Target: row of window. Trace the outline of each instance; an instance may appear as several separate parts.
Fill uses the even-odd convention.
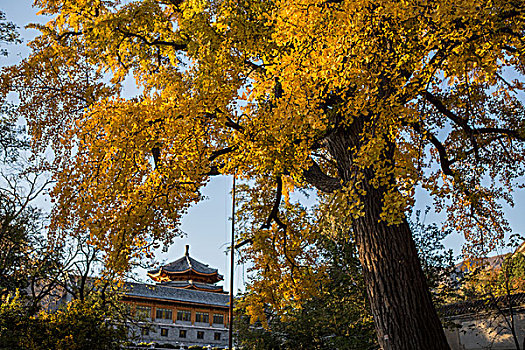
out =
[[[179,338],[187,338],[188,332],[187,330],[179,330]],[[168,337],[169,335],[169,329],[165,328],[161,328],[161,336]],[[197,339],[204,339],[205,331],[197,331]],[[141,332],[143,336],[149,335],[149,328],[142,328]],[[221,340],[221,333],[219,332],[214,332],[214,340]]]
[[[172,309],[162,308],[156,308],[156,319],[172,320],[173,313]],[[135,314],[137,318],[151,318],[151,307],[138,305],[136,308]],[[191,311],[187,310],[177,310],[177,321],[191,321]],[[195,322],[209,323],[209,313],[201,312],[195,312]],[[213,324],[224,324],[224,314],[217,314],[213,313]]]

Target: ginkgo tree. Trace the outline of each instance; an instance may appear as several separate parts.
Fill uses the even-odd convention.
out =
[[[30,43],[32,54],[26,61],[3,72],[2,92],[18,91],[20,99],[18,114],[25,117],[33,134],[35,151],[54,151],[49,166],[55,173],[53,233],[88,230],[92,241],[107,252],[108,265],[124,269],[129,258],[139,257],[157,242],[168,243],[177,233],[177,224],[188,207],[201,199],[199,189],[215,174],[230,174],[255,181],[257,193],[267,195],[253,214],[264,225],[250,234],[255,252],[272,243],[293,267],[293,258],[301,258],[302,234],[287,235],[291,226],[281,209],[295,189],[313,188],[329,196],[322,208],[332,222],[339,220],[353,234],[358,249],[379,341],[382,349],[444,349],[449,348],[430,297],[405,215],[414,203],[415,189],[419,186],[434,196],[436,209],[449,212],[448,226],[464,232],[473,253],[490,249],[509,228],[502,214],[502,202],[512,203],[511,190],[522,185],[525,136],[523,98],[525,4],[518,0],[410,0],[406,1],[326,0],[35,0],[42,13],[53,17],[46,25],[35,26],[43,33]],[[121,85],[128,76],[133,76],[140,92],[135,98],[124,98]]]

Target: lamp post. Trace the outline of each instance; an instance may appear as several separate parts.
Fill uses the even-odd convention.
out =
[[[234,268],[234,260],[235,238],[235,204],[236,176],[235,172],[233,177],[232,194],[232,221],[231,236],[230,259],[230,287],[229,310],[229,326],[228,349],[231,350],[233,349],[233,294]]]

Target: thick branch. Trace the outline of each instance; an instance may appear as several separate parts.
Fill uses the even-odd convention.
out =
[[[423,94],[426,100],[436,107],[436,109],[454,122],[468,132],[471,133],[472,131],[471,127],[468,125],[467,121],[458,116],[447,108],[436,96],[426,90]]]
[[[243,126],[232,120],[227,114],[223,112],[218,108],[216,108],[215,111],[205,113],[204,116],[205,118],[214,119],[217,117],[217,113],[220,113],[224,115],[226,120],[225,125],[226,126],[240,132],[242,132],[245,130]]]
[[[281,176],[277,176],[277,183],[276,196],[274,204],[268,217],[266,222],[261,226],[261,229],[269,229],[272,221],[275,221],[280,228],[286,231],[287,225],[281,221],[278,216],[280,203],[281,203],[282,193],[282,180]]]
[[[160,165],[160,148],[158,147],[153,147],[152,150],[151,150],[154,162],[155,169],[158,169],[159,163]]]
[[[214,160],[220,156],[223,155],[230,153],[236,150],[237,148],[237,146],[232,146],[221,149],[214,151],[208,159],[210,162]]]
[[[219,167],[217,166],[212,166],[211,165],[210,170],[207,174],[209,176],[216,176],[221,175],[220,170],[219,172]]]
[[[116,29],[122,34],[126,37],[130,37],[139,39],[143,42],[149,46],[168,46],[173,48],[176,50],[185,50],[188,46],[184,43],[179,43],[168,41],[161,40],[157,39],[150,41],[145,37],[141,35],[123,30],[122,29],[117,27]]]
[[[184,1],[182,0],[167,0],[167,4],[168,3],[178,8],[178,6]]]
[[[235,244],[234,248],[237,249],[238,249],[244,246],[245,245],[249,244],[253,244],[253,240],[250,238],[248,239],[246,239],[236,244]]]
[[[252,69],[252,71],[255,71],[260,70],[265,71],[265,66],[261,64],[262,65],[259,65],[249,60],[245,60],[244,63]]]
[[[244,131],[244,127],[239,124],[235,122],[228,116],[226,116],[227,122],[226,120],[225,126],[232,128],[237,131],[241,132]]]
[[[303,171],[304,180],[318,189],[324,192],[330,193],[342,188],[341,180],[337,178],[332,177],[324,173],[319,166],[314,160],[313,163],[307,170]]]
[[[58,41],[60,41],[66,37],[73,36],[79,36],[83,34],[82,31],[77,31],[79,32],[73,31],[66,31],[57,36]]]
[[[445,115],[447,117],[462,128],[467,134],[471,142],[477,159],[479,158],[479,147],[476,139],[474,135],[475,133],[473,129],[469,126],[467,120],[464,119],[458,116],[447,108],[436,96],[425,90],[424,94],[425,98],[438,109],[438,111]]]
[[[509,129],[501,128],[490,127],[487,127],[483,128],[477,128],[473,131],[477,134],[487,134],[491,133],[498,134],[503,134],[511,137],[517,140],[521,141],[525,141],[525,137],[522,136],[518,131]]]
[[[424,139],[426,139],[432,143],[438,152],[440,164],[442,169],[443,173],[449,176],[454,176],[454,173],[450,167],[453,162],[449,158],[445,146],[431,133],[427,131],[422,129],[421,125],[418,123],[412,123],[410,124],[415,131],[419,133]]]
[[[436,96],[425,90],[424,96],[429,102],[437,108],[437,110],[461,127],[467,134],[473,146],[472,151],[476,154],[476,158],[479,158],[479,146],[476,137],[477,135],[488,134],[495,134],[506,135],[519,141],[525,141],[525,138],[519,131],[505,128],[491,127],[473,128],[469,126],[467,120],[464,119],[458,116],[447,108]],[[441,159],[446,153],[444,147],[433,135],[428,138],[437,148]],[[451,164],[450,160],[448,163]]]

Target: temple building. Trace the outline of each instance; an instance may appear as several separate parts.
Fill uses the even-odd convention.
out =
[[[217,269],[212,268],[196,260],[189,255],[189,246],[186,246],[186,252],[184,256],[159,268],[148,272],[148,275],[156,284],[132,283],[127,283],[122,300],[130,306],[132,312],[137,320],[136,325],[132,330],[135,336],[137,346],[148,344],[155,347],[187,349],[191,346],[195,345],[211,349],[220,349],[227,348],[228,342],[228,315],[229,295],[216,283],[223,280],[223,276],[219,274]]]

